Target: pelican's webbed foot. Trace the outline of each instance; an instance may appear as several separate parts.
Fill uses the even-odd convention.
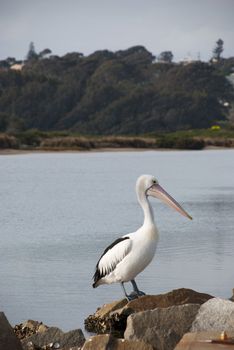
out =
[[[142,291],[138,291],[138,296],[142,296],[147,295]]]
[[[137,293],[138,296],[143,296],[146,294],[144,292],[139,290],[135,281],[136,280],[131,280],[132,285],[135,293]]]
[[[122,281],[121,284],[122,288],[125,296],[128,301],[130,301],[138,298],[139,297],[144,296],[145,294],[144,292],[139,290],[137,286],[135,281],[133,280],[131,280],[131,282],[133,286],[134,290],[129,294],[127,294],[124,286],[124,284]]]
[[[130,301],[138,298],[138,294],[134,291],[133,291],[128,295],[126,295],[127,300]]]
[[[124,284],[125,283],[121,282],[121,285],[125,296],[128,301],[134,300],[134,299],[138,298],[139,295],[138,294],[135,290],[133,291],[129,294],[127,294],[125,289]]]

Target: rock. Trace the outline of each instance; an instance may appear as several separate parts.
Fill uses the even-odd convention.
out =
[[[200,304],[184,304],[186,305],[173,306],[166,308],[158,308],[151,310],[136,313],[129,316],[127,320],[127,327],[123,338],[130,340],[141,340],[159,350],[172,350],[186,332],[188,332],[197,313],[200,307]]]
[[[128,303],[126,299],[121,299],[123,300],[113,302],[108,304],[104,304],[101,308],[98,308],[95,314],[88,316],[85,320],[85,327],[87,331],[102,334],[110,331],[110,329],[115,330],[116,333],[122,330],[122,335],[126,324],[126,316],[123,317],[119,316],[119,311],[123,309]]]
[[[115,301],[111,303],[107,304],[105,304],[95,312],[95,316],[98,317],[102,318],[107,316],[112,312],[118,310],[122,308],[129,303],[127,301],[126,299],[123,299],[119,301]]]
[[[3,350],[22,350],[22,347],[19,339],[15,336],[14,332],[5,315],[3,312],[0,312],[0,349]]]
[[[188,304],[201,304],[214,297],[204,293],[200,293],[190,289],[182,288],[181,289],[177,289],[167,293],[152,296],[148,295],[134,300],[128,303],[123,309],[130,309],[136,312],[155,309],[156,307],[165,308],[172,306]]]
[[[232,294],[233,293],[231,298],[229,299],[234,302],[234,287],[232,290]]]
[[[127,300],[125,299],[121,299],[123,300],[113,302],[108,304],[104,304],[101,308],[98,308],[94,315],[91,315],[87,317],[84,323],[85,323],[85,327],[87,331],[96,333],[101,334],[106,332],[110,332],[108,331],[113,328],[112,323],[116,324],[114,328],[116,332],[119,327],[118,328],[118,323],[120,324],[120,328],[122,328],[122,324],[123,322],[126,326],[126,317],[120,320],[116,320],[116,317],[109,316],[116,312],[116,310],[122,310],[124,306],[128,304]]]
[[[191,330],[192,332],[207,331],[213,330],[214,331],[234,331],[234,304],[232,301],[226,300],[219,298],[213,298],[202,305],[192,325]]]
[[[51,344],[52,350],[56,348],[54,343],[58,343],[59,347],[59,349],[63,348],[64,350],[69,349],[71,348],[69,347],[80,347],[84,344],[85,340],[85,338],[81,329],[73,330],[69,332],[65,333],[63,331],[56,327],[51,327],[46,330],[47,331],[41,332],[39,332],[28,337],[22,340],[23,349],[28,350],[29,346],[31,346],[31,343],[36,347],[40,348],[45,347],[50,344]],[[54,347],[52,347],[52,343],[53,345]]]
[[[37,332],[41,333],[46,331],[46,329],[47,331],[49,327],[45,325],[42,323],[40,324],[39,325],[37,331]]]
[[[86,341],[82,349],[83,350],[137,350],[153,350],[152,346],[141,341],[134,341],[123,339],[117,339],[110,335],[106,334],[104,335],[99,335],[92,337]]]
[[[207,294],[195,292],[194,290],[182,288],[180,289],[174,290],[168,293],[156,295],[147,295],[131,301],[127,303],[126,299],[119,301],[114,302],[110,304],[106,304],[101,308],[98,309],[95,314],[89,316],[85,321],[85,328],[90,332],[94,332],[99,334],[108,332],[112,329],[112,332],[117,332],[121,337],[126,327],[126,322],[127,318],[130,314],[135,313],[141,311],[151,310],[160,307],[162,308],[177,305],[181,305],[190,303],[197,304],[202,304],[213,297]]]
[[[17,337],[21,340],[23,339],[39,332],[43,332],[47,330],[49,327],[45,325],[41,322],[36,321],[32,320],[27,320],[25,322],[15,326],[14,329],[14,331]]]
[[[210,331],[208,332],[204,332],[186,333],[180,341],[175,348],[175,350],[201,350],[216,349],[229,350],[233,349],[233,347],[229,345],[223,345],[225,344],[219,345],[211,344],[206,342],[207,340],[218,339],[220,338],[220,332],[214,331]],[[227,333],[228,337],[234,337],[234,332],[229,332],[230,333]]]

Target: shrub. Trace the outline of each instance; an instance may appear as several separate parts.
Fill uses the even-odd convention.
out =
[[[83,149],[87,150],[94,147],[94,143],[88,139],[84,137],[72,137],[66,136],[68,137],[61,137],[47,138],[42,141],[40,146],[44,149],[59,149],[57,150],[66,149],[76,149],[81,150]]]
[[[200,150],[204,148],[205,147],[205,143],[204,141],[200,139],[190,138],[180,138],[182,139],[177,139],[177,141],[175,143],[175,148],[181,149],[196,150]]]
[[[196,150],[200,150],[204,148],[205,146],[205,142],[201,139],[192,138],[188,137],[174,137],[169,135],[169,136],[164,135],[157,140],[157,146],[160,148],[164,148],[181,149]]]
[[[19,148],[19,142],[14,136],[10,136],[6,134],[0,134],[0,149],[15,149]]]
[[[98,148],[112,147],[113,148],[154,148],[156,147],[156,143],[155,139],[150,138],[136,137],[115,136],[114,136],[105,136],[107,137],[102,137],[95,139],[95,146]]]
[[[30,146],[37,147],[39,146],[43,137],[43,132],[40,131],[35,129],[34,129],[23,132],[19,133],[18,133],[15,135],[20,141],[21,144],[26,146]]]
[[[212,131],[217,131],[221,129],[222,128],[218,125],[215,125],[211,126],[211,128]]]

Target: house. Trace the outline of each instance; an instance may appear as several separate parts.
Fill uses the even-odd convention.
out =
[[[16,63],[12,65],[11,64],[10,69],[14,70],[21,71],[24,65],[24,63]]]

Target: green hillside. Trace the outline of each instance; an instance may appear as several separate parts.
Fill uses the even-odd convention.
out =
[[[61,57],[55,56],[27,61],[20,72],[9,69],[0,70],[0,132],[13,132],[31,129],[38,129],[44,131],[65,130],[92,135],[129,134],[133,135],[166,131],[172,131],[201,128],[206,128],[219,121],[226,119],[228,108],[223,105],[223,101],[231,102],[233,98],[233,90],[231,85],[225,77],[228,67],[202,62],[196,62],[188,64],[158,63],[154,62],[154,56],[142,46],[136,46],[127,50],[112,52],[105,50],[96,52],[88,56],[74,52]]]

